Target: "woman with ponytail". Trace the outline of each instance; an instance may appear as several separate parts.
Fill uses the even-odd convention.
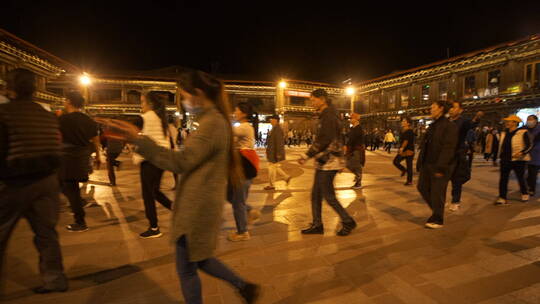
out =
[[[186,111],[194,114],[199,126],[185,141],[184,149],[174,151],[158,145],[147,136],[140,136],[136,127],[121,121],[108,121],[124,135],[120,136],[133,143],[143,157],[159,168],[181,174],[172,213],[171,236],[176,249],[177,270],[180,278],[182,291],[187,304],[202,304],[201,283],[198,273],[199,269],[210,275],[228,282],[235,288],[246,303],[254,303],[258,296],[259,286],[247,282],[213,256],[222,222],[223,204],[226,198],[227,182],[234,187],[239,187],[244,179],[241,162],[238,155],[234,151],[232,127],[230,123],[230,107],[224,93],[222,82],[204,72],[192,72],[180,84],[183,105]]]
[[[149,222],[149,229],[139,235],[143,238],[155,238],[163,236],[159,228],[155,201],[157,201],[167,209],[171,209],[172,203],[160,190],[161,179],[164,171],[147,160],[138,154],[134,154],[134,160],[136,164],[140,164],[140,174],[142,193],[146,216]],[[166,111],[164,99],[155,92],[150,92],[142,96],[141,104],[143,125],[141,133],[147,136],[158,145],[165,148],[170,148],[168,129],[168,122],[166,116]]]

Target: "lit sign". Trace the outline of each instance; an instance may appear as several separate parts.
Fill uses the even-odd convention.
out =
[[[290,90],[285,92],[285,95],[290,96],[303,97],[307,98],[311,97],[311,92],[293,91]]]

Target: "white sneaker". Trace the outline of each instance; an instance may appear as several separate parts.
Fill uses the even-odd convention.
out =
[[[460,208],[460,204],[458,203],[452,203],[449,208],[449,210],[454,212],[459,210]]]
[[[425,226],[426,228],[433,229],[438,229],[443,228],[443,225],[434,223],[426,223]]]
[[[530,197],[529,198],[529,194],[522,194],[521,199],[522,202],[528,202]]]
[[[503,198],[499,197],[494,204],[497,205],[504,205],[508,204],[507,200]]]

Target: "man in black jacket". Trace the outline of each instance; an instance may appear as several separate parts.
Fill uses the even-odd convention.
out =
[[[449,180],[453,172],[455,161],[455,151],[458,139],[458,131],[456,125],[448,120],[445,116],[451,105],[445,101],[436,101],[431,106],[431,117],[434,121],[429,127],[421,145],[419,157],[417,161],[417,168],[420,172],[418,184],[418,189],[423,198],[432,210],[432,215],[428,220],[425,226],[432,229],[442,228],[444,223],[444,211],[446,192]]]
[[[346,152],[347,162],[347,167],[355,176],[355,182],[352,188],[355,189],[362,189],[362,170],[365,164],[365,147],[364,132],[360,124],[360,116],[356,113],[351,113],[351,123],[353,126],[349,132],[347,138]]]
[[[342,227],[336,234],[340,236],[344,236],[349,235],[356,226],[356,222],[354,220],[341,205],[336,196],[333,182],[337,173],[344,168],[343,151],[343,145],[341,137],[341,126],[339,117],[334,107],[332,107],[331,102],[326,91],[322,89],[318,89],[312,92],[311,100],[316,110],[320,113],[316,139],[308,151],[299,161],[302,166],[308,158],[315,158],[316,168],[315,178],[312,190],[312,210],[313,220],[312,224],[309,228],[302,230],[302,234],[323,234],[324,230],[322,220],[322,199],[326,199],[327,203],[337,212],[341,219],[342,223]]]
[[[267,143],[266,154],[268,162],[269,178],[269,185],[264,188],[266,190],[275,190],[276,175],[281,175],[288,185],[291,179],[291,177],[282,170],[280,162],[285,161],[285,147],[284,149],[285,142],[284,135],[279,123],[280,118],[279,115],[273,115],[270,119],[272,129],[267,137]]]
[[[454,172],[451,177],[452,187],[452,203],[449,209],[451,211],[459,211],[461,200],[462,186],[471,178],[471,167],[467,157],[468,148],[466,143],[466,139],[468,132],[476,127],[480,119],[483,115],[483,112],[479,111],[472,120],[463,117],[462,115],[463,109],[460,101],[452,101],[452,106],[449,111],[449,119],[456,124],[458,132],[458,139],[456,147],[456,163]]]
[[[57,233],[55,227],[59,217],[59,199],[60,187],[56,172],[60,164],[60,134],[57,119],[52,113],[48,112],[40,105],[32,101],[35,88],[35,75],[30,71],[23,69],[16,69],[8,73],[7,85],[11,95],[17,96],[8,103],[0,105],[0,275],[2,271],[2,264],[8,240],[16,224],[21,217],[26,217],[35,235],[34,243],[39,253],[39,269],[44,286],[33,289],[37,293],[44,293],[68,290],[67,280],[64,274],[61,251]]]

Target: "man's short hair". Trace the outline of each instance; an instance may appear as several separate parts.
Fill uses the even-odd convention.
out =
[[[312,90],[311,96],[313,97],[320,98],[324,99],[327,105],[331,105],[332,104],[332,100],[330,99],[326,90],[322,89],[317,89],[313,91]]]
[[[412,119],[409,117],[401,117],[403,118],[400,120],[404,121],[402,120],[408,121],[406,122],[410,125],[412,125]]]
[[[444,100],[437,100],[432,103],[439,105],[438,106],[443,108],[443,114],[447,114],[449,110],[452,106],[452,103]]]
[[[273,115],[268,118],[270,119],[274,119],[278,121],[279,123],[280,119],[280,116],[278,115]]]
[[[82,109],[84,106],[85,101],[83,97],[79,92],[75,91],[70,91],[72,92],[67,93],[66,98],[70,103],[72,106],[78,109]]]
[[[7,89],[15,92],[17,96],[16,99],[31,99],[36,89],[36,78],[34,73],[29,70],[21,68],[17,68],[8,72],[7,77]]]

